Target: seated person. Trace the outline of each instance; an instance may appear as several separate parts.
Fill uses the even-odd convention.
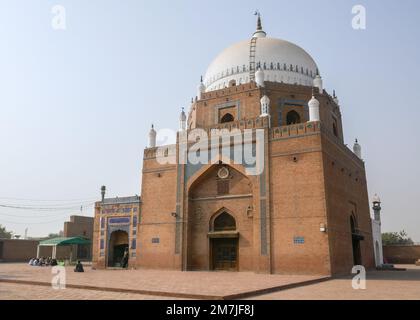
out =
[[[31,265],[32,266],[35,259],[33,258],[32,257],[29,261],[28,265]]]
[[[50,265],[53,266],[57,266],[58,264],[56,259],[51,259],[51,261]]]
[[[74,272],[84,272],[83,266],[81,262],[79,261],[81,260],[79,260],[76,265],[75,270],[74,268]]]

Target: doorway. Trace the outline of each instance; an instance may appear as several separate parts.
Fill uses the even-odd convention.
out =
[[[108,267],[122,267],[121,263],[124,256],[124,252],[128,249],[129,245],[128,238],[128,233],[124,231],[119,230],[112,232],[109,243],[108,250]]]
[[[212,269],[215,270],[233,271],[237,271],[238,265],[237,257],[238,257],[238,238],[216,238],[211,240],[212,262]]]
[[[238,235],[236,231],[236,222],[234,217],[225,211],[224,211],[216,217],[213,222],[213,235],[217,237],[212,238],[210,243],[211,247],[210,251],[212,256],[210,258],[212,270],[238,271]]]
[[[361,248],[360,241],[364,239],[364,238],[359,232],[357,228],[356,220],[353,215],[350,218],[350,222],[352,241],[353,261],[353,265],[362,265],[361,250]]]

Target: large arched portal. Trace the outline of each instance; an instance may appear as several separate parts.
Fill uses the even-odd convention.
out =
[[[253,198],[254,191],[252,181],[239,166],[232,166],[221,162],[208,167],[197,174],[193,179],[188,189],[188,218],[186,252],[187,250],[187,270],[234,270],[245,271],[252,270],[253,264],[252,256],[253,252],[253,239],[254,221],[253,217],[255,205]]]
[[[236,222],[233,216],[224,211],[216,216],[213,222],[213,226],[212,230],[214,237],[210,238],[210,256],[211,266],[213,270],[219,270],[236,271],[238,267],[238,239],[236,231]]]
[[[129,245],[129,241],[127,231],[118,230],[111,233],[108,249],[108,267],[122,267],[122,260],[124,256],[124,252],[128,249]]]

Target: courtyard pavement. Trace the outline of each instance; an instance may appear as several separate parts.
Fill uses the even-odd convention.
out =
[[[337,278],[321,283],[279,291],[253,297],[250,299],[281,300],[420,300],[420,267],[412,265],[399,265],[395,267],[407,268],[407,271],[376,271],[368,272],[366,278],[366,289],[355,290],[352,286],[352,277],[347,277]]]
[[[71,267],[67,268],[67,288],[63,290],[54,290],[50,284],[52,276],[50,267],[31,267],[24,264],[0,264],[0,300],[11,299],[75,299],[79,300],[88,299],[134,300],[155,299],[239,299],[243,298],[256,299],[290,300],[323,299],[335,300],[348,299],[356,300],[377,299],[413,299],[420,300],[420,268],[412,265],[398,266],[407,268],[407,271],[372,271],[367,273],[366,290],[353,290],[352,285],[352,277],[335,278],[328,280],[324,276],[280,275],[257,274],[245,272],[188,272],[157,270],[93,270],[89,267],[85,268],[86,273],[74,273]]]
[[[278,275],[256,274],[252,272],[212,272],[192,271],[188,272],[164,270],[94,270],[89,267],[85,267],[85,273],[73,273],[73,267],[66,267],[66,287],[70,289],[86,289],[138,294],[152,296],[174,297],[196,299],[234,299],[291,287],[326,280],[328,276],[292,275]],[[2,263],[0,267],[0,287],[6,283],[26,285],[41,285],[51,287],[51,281],[53,277],[51,267],[36,267],[21,263]]]

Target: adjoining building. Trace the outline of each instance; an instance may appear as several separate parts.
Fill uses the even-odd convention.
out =
[[[95,207],[94,241],[93,244],[93,258],[94,266],[99,268],[112,267],[121,267],[121,263],[124,253],[128,248],[130,252],[129,261],[129,266],[136,266],[137,233],[138,227],[138,220],[140,209],[140,197],[138,196],[115,198],[104,198],[105,194],[105,189],[103,186],[102,192],[103,192],[102,201],[96,202]]]
[[[92,246],[91,242],[93,239],[94,218],[85,216],[71,215],[69,221],[64,222],[64,228],[62,237],[46,240],[42,244],[42,241],[36,253],[36,257],[54,257],[61,260],[77,260],[90,261],[92,258]],[[90,241],[77,241],[72,244],[65,242],[75,238],[80,238]]]
[[[298,46],[288,41],[267,37],[258,15],[257,29],[250,39],[235,44],[222,51],[210,65],[199,84],[196,98],[192,102],[187,116],[182,109],[176,145],[156,146],[156,132],[153,125],[149,135],[149,146],[144,151],[141,191],[141,199],[104,199],[96,204],[93,261],[94,266],[101,268],[116,265],[123,249],[129,247],[130,257],[129,267],[187,270],[223,270],[297,274],[335,274],[350,273],[354,265],[362,265],[369,269],[375,266],[372,232],[365,168],[360,145],[356,142],[352,151],[345,145],[340,104],[335,93],[331,95],[326,91],[317,65],[310,55]],[[217,130],[226,130],[227,134],[236,133],[220,145],[196,145],[201,136],[208,136]],[[253,164],[242,157],[238,162],[234,150],[236,146],[251,149],[252,155],[261,154]],[[195,153],[198,158],[203,156],[210,161],[198,161],[189,156]],[[242,140],[234,140],[241,135]]]

